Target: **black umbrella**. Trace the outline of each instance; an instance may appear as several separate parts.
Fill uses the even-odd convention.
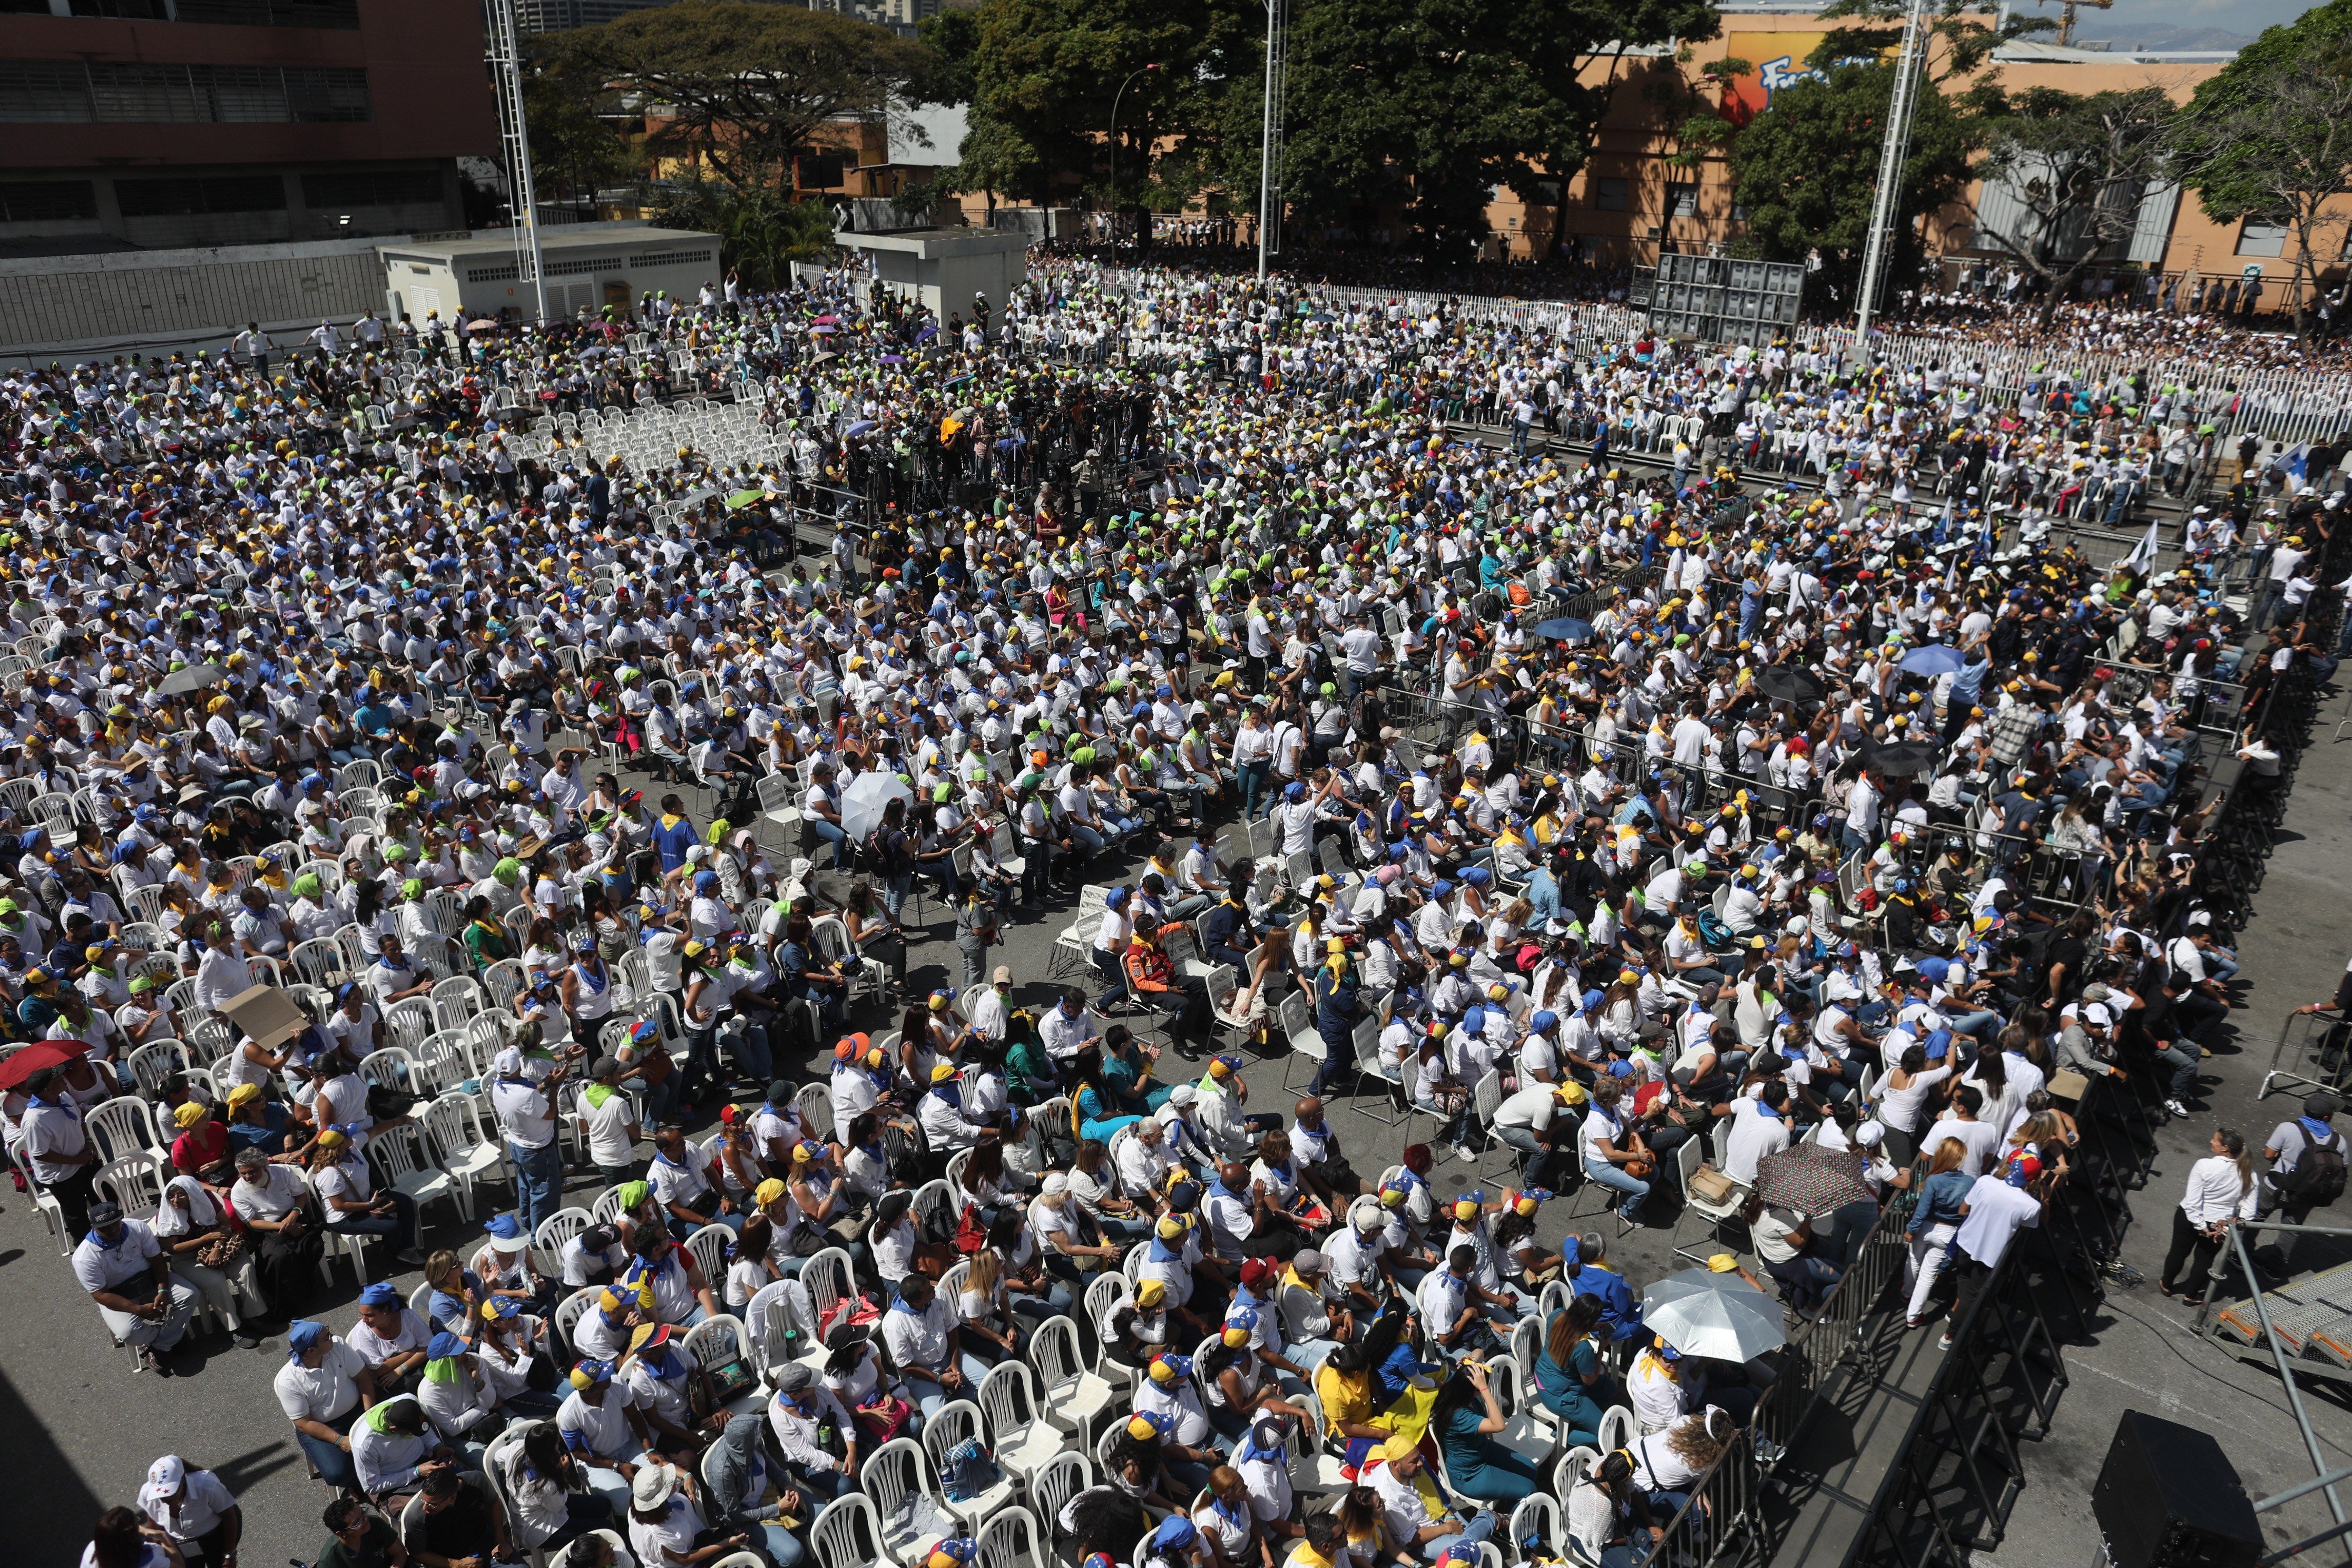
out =
[[[1774,700],[1790,702],[1805,706],[1817,706],[1824,700],[1827,688],[1818,674],[1801,667],[1768,666],[1759,670],[1756,679],[1757,689]]]
[[[172,696],[194,691],[220,683],[227,673],[218,665],[207,662],[185,666],[166,675],[159,689],[163,695]]]
[[[1903,741],[1878,746],[1870,755],[1870,762],[1887,776],[1906,777],[1919,773],[1933,764],[1938,754],[1938,746],[1929,742],[1917,741]]]

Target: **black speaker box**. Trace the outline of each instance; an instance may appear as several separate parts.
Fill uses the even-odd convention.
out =
[[[2262,1537],[2256,1516],[2235,1471],[2217,1441],[2207,1432],[2129,1409],[2122,1416],[2092,1495],[2093,1510],[2108,1542],[2115,1568],[2252,1568],[2262,1554]]]

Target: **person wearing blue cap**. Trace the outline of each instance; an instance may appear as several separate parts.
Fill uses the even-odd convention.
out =
[[[351,1454],[350,1429],[363,1410],[377,1402],[372,1374],[359,1353],[317,1321],[298,1319],[288,1326],[288,1357],[272,1380],[275,1395],[292,1426],[297,1442],[321,1479],[333,1488],[356,1488],[358,1482]]]
[[[487,1446],[505,1426],[505,1417],[498,1412],[498,1395],[489,1387],[467,1341],[455,1332],[445,1331],[433,1334],[416,1394],[434,1431],[477,1468]]]

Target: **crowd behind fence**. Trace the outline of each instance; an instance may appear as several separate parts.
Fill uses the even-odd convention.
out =
[[[2293,445],[2331,437],[2352,426],[2352,374],[2287,366],[2254,366],[2195,353],[2155,359],[2125,350],[2082,348],[2057,350],[1898,330],[1873,332],[1870,350],[1874,360],[1909,369],[1981,367],[1989,400],[2004,405],[2058,386],[2062,377],[2076,385],[2114,386],[2137,372],[2154,388],[2175,387],[2177,403],[2199,423],[2223,424]],[[1580,353],[1606,353],[1626,348],[1652,334],[1645,312],[1617,302],[1517,300],[1356,286],[1309,284],[1303,292],[1307,302],[1398,310],[1414,319],[1443,310],[1461,321],[1570,342]],[[1808,322],[1791,331],[1791,346],[1846,363],[1856,358],[1852,330],[1844,325]],[[1164,282],[1159,276],[1108,268],[1105,279],[1119,289]]]

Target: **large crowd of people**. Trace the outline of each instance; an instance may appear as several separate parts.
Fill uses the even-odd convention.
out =
[[[1560,1206],[1598,1196],[1623,1227],[1674,1226],[1701,1162],[1729,1184],[1737,1240],[1709,1265],[1817,1313],[1889,1200],[1908,1205],[1915,1324],[1968,1300],[2066,1171],[2074,1130],[2053,1074],[2134,1074],[2184,1113],[2230,1005],[2229,899],[2198,864],[2215,766],[2271,777],[2264,689],[2333,662],[2311,630],[2342,592],[2311,576],[2341,503],[2324,469],[2255,471],[2192,522],[2179,565],[2098,564],[2039,525],[2092,483],[2123,512],[2175,439],[2163,389],[2067,384],[2021,407],[1990,401],[1964,373],[1856,374],[1804,355],[1549,342],[1453,309],[1320,308],[1311,287],[1061,264],[944,323],[847,278],[761,300],[725,288],[619,321],[466,337],[407,322],[275,365],[251,353],[24,372],[1,382],[9,495],[0,797],[16,848],[0,892],[5,1142],[115,1341],[163,1376],[192,1331],[284,1340],[281,1414],[331,1497],[321,1563],[474,1563],[537,1551],[575,1567],[857,1561],[824,1522],[869,1503],[897,1561],[955,1568],[1016,1491],[1055,1552],[1085,1568],[1464,1562],[1548,1489],[1581,1560],[1630,1564],[1753,1415],[1762,1378],[1652,1331],[1601,1230],[1559,1237]],[[236,1560],[243,1520],[216,1477],[167,1455],[89,1548],[95,1568]],[[790,458],[694,451],[640,472],[590,446],[601,406],[740,388]],[[1803,1141],[1874,1195],[1813,1214],[1776,1198],[1767,1162]],[[1393,1151],[1344,1145],[1326,1109],[1344,1099],[1404,1127]],[[1014,973],[1000,951],[1024,923],[1057,931],[1058,976]],[[950,926],[960,973],[910,988],[909,942]],[[364,1282],[349,1329],[303,1315],[340,1267]],[[856,515],[812,562],[784,542],[839,497]],[[1444,1199],[1431,1177],[1456,1158],[1508,1178]],[[1488,446],[1448,420],[1475,404],[1517,429]],[[1536,422],[1604,439],[1577,458],[1529,437]]]

